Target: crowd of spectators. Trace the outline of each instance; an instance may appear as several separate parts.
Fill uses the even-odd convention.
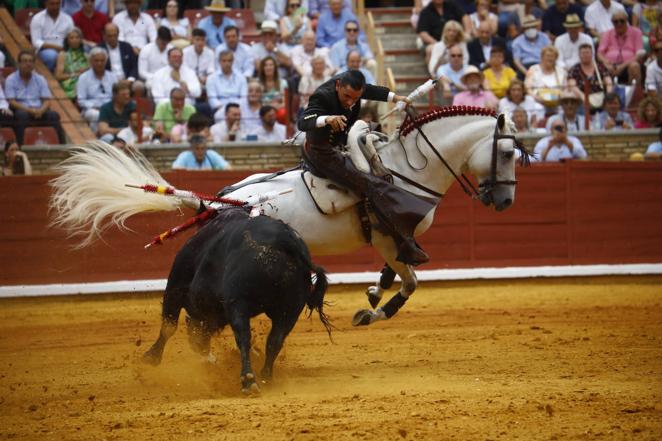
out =
[[[19,146],[27,125],[54,126],[61,144],[65,141],[58,114],[51,110],[52,95],[43,76],[34,71],[35,56],[43,61],[100,139],[131,145],[142,142],[189,142],[192,136],[202,136],[206,142],[251,141],[284,141],[288,126],[305,106],[314,89],[335,74],[351,68],[362,71],[368,83],[375,83],[376,62],[349,0],[265,0],[264,19],[252,44],[242,41],[242,28],[226,12],[243,5],[239,0],[156,1],[128,0],[43,0],[29,27],[33,50],[19,53],[15,71],[6,78],[0,99],[0,123],[13,126]],[[582,157],[582,148],[569,133],[585,129],[622,130],[660,127],[662,114],[662,5],[654,0],[618,2],[614,0],[521,0],[415,0],[412,21],[430,76],[441,79],[437,104],[475,105],[510,112],[519,131],[544,131],[550,135],[541,150],[546,158]],[[647,96],[635,110],[627,107],[634,89],[641,88]],[[205,9],[192,20],[184,16],[185,9]]]
[[[567,134],[585,130],[630,130],[636,128],[659,128],[662,124],[662,2],[646,0],[625,0],[622,4],[614,0],[557,0],[550,2],[543,0],[476,0],[415,0],[412,21],[430,75],[441,80],[439,99],[441,104],[476,105],[510,112],[519,131],[548,134],[536,145],[536,151],[543,160],[557,160],[587,157],[578,138]]]

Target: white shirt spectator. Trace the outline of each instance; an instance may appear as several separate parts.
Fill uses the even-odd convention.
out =
[[[119,131],[116,136],[121,139],[124,140],[127,145],[136,145],[138,142],[138,138],[137,134],[132,130],[131,126],[127,126]],[[150,142],[154,134],[154,130],[148,126],[143,126],[142,131],[142,143]]]
[[[522,102],[518,104],[513,102],[507,97],[500,99],[498,107],[498,113],[507,113],[511,114],[516,107],[522,107],[527,113],[529,121],[530,123],[534,114],[538,120],[545,118],[545,109],[543,105],[539,103],[531,96],[527,94]]]
[[[600,0],[596,0],[587,7],[584,15],[587,28],[596,30],[600,34],[601,34],[613,28],[613,24],[611,21],[612,14],[618,11],[626,12],[623,5],[613,0],[611,0],[609,9],[606,9]]]
[[[0,89],[0,110],[5,109],[3,110],[8,110],[9,108],[9,104],[7,100],[6,99],[3,88],[1,86]]]
[[[119,47],[119,43],[114,49],[107,46],[106,48],[108,52],[109,56],[109,60],[111,68],[111,70],[115,75],[118,80],[122,80],[125,76],[122,63],[121,53]]]
[[[161,52],[155,41],[146,45],[142,48],[138,57],[138,72],[140,77],[146,81],[148,86],[149,86],[154,75],[158,70],[168,65],[168,50],[174,46],[168,44],[163,52]]]
[[[74,27],[73,19],[68,15],[60,11],[57,18],[55,20],[48,14],[46,8],[36,14],[32,19],[30,26],[30,34],[33,46],[35,51],[39,51],[44,43],[57,45],[63,47],[66,36],[70,29]]]
[[[202,53],[198,54],[195,49],[194,45],[190,45],[183,49],[183,64],[190,68],[199,76],[203,75],[207,77],[211,76],[214,72],[216,68],[216,63],[214,59],[214,51],[206,46],[203,49]]]
[[[151,89],[153,98],[157,104],[169,101],[170,97],[170,93],[173,88],[181,87],[180,83],[174,80],[171,75],[172,71],[172,67],[168,65],[156,71],[152,79]],[[186,101],[189,104],[194,105],[195,101],[201,94],[201,85],[195,72],[188,67],[182,64],[179,69],[180,78],[181,82],[186,83],[188,90]]]
[[[298,44],[292,48],[290,55],[293,65],[294,66],[302,69],[303,75],[310,75],[312,72],[311,60],[316,57],[320,56],[324,58],[325,62],[325,72],[331,73],[335,70],[334,66],[329,56],[329,48],[315,48],[312,54],[306,52],[302,44]]]
[[[552,136],[546,136],[538,141],[534,149],[534,154],[531,161],[538,162],[558,162],[567,159],[582,159],[588,156],[584,148],[579,139],[573,136],[567,136],[568,139],[573,146],[572,152],[565,144],[559,145],[552,145],[549,149],[544,160],[542,156],[550,143],[553,142]]]
[[[593,39],[588,35],[582,32],[579,33],[577,40],[576,42],[571,41],[569,34],[566,32],[555,39],[554,45],[559,52],[558,64],[567,70],[579,62],[579,46],[583,44],[590,44],[593,49],[594,49]]]
[[[658,60],[654,59],[647,67],[646,72],[646,77],[645,86],[647,91],[656,91],[658,97],[662,97],[662,67],[658,66]]]
[[[253,111],[248,104],[247,99],[243,99],[240,104],[241,113],[242,117],[242,125],[244,130],[246,134],[255,134],[260,126],[261,128],[261,122],[259,114],[260,107],[258,107]]]
[[[253,132],[258,136],[258,141],[263,142],[271,142],[278,143],[284,141],[286,138],[286,129],[285,125],[276,122],[271,132],[267,132],[262,124]]]
[[[157,31],[156,26],[152,17],[148,14],[141,12],[139,18],[134,22],[128,15],[126,10],[116,14],[112,21],[119,29],[119,40],[126,41],[136,48],[142,49],[150,42],[156,41]]]
[[[92,69],[88,69],[80,76],[76,86],[77,96],[79,106],[84,110],[92,108],[98,109],[104,104],[112,100],[112,90],[113,84],[117,82],[117,78],[113,72],[109,71],[104,71],[103,78],[99,79]]]
[[[229,130],[225,119],[211,126],[210,131],[212,137],[213,143],[219,143],[229,142],[233,141],[229,139]],[[240,121],[240,126],[239,130],[235,134],[235,141],[241,141],[245,140],[246,135],[244,132],[243,124]]]

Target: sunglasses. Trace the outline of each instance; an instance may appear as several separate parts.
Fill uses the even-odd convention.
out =
[[[611,21],[613,22],[611,23],[616,24],[624,24],[628,21],[624,19],[616,19]]]
[[[564,126],[556,125],[558,126],[554,126],[553,129],[554,130],[558,132],[563,132],[565,131],[565,127]]]
[[[463,54],[450,54],[450,57],[453,58],[462,58],[463,56]]]
[[[348,32],[358,32],[358,28],[346,28],[345,31]]]
[[[289,4],[288,7],[293,8],[297,8],[301,6],[301,4],[299,3],[295,3],[293,4]]]

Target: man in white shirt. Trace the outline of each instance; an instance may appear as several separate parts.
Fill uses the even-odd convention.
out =
[[[283,125],[277,122],[276,110],[273,106],[267,105],[261,108],[259,113],[261,122],[261,124],[256,131],[258,141],[278,143],[283,142],[286,138],[286,127]]]
[[[563,24],[567,32],[559,36],[555,39],[554,44],[559,53],[558,63],[567,70],[579,62],[579,47],[583,44],[590,44],[593,48],[593,41],[590,36],[582,32],[583,23],[577,14],[568,14]]]
[[[212,137],[214,143],[221,143],[226,142],[241,141],[245,140],[245,135],[241,121],[241,112],[240,105],[231,101],[225,107],[225,118],[212,126],[210,130]]]
[[[259,80],[254,78],[248,81],[248,88],[247,97],[243,98],[240,104],[241,108],[242,124],[247,135],[255,135],[256,131],[261,125],[260,117],[259,113],[262,106],[263,87]]]
[[[72,18],[68,15],[60,11],[60,0],[46,0],[45,5],[45,9],[34,15],[30,24],[30,33],[33,46],[39,57],[46,65],[50,71],[54,71],[58,54],[63,48],[67,34],[74,25]]]
[[[613,28],[611,18],[614,13],[618,11],[626,12],[623,5],[613,0],[596,0],[588,6],[585,12],[585,19],[588,30],[593,37],[599,38],[601,34]]]
[[[173,47],[171,44],[172,37],[169,29],[163,26],[158,29],[156,40],[144,46],[140,52],[138,59],[138,73],[141,79],[145,81],[146,87],[150,88],[154,74],[162,68],[168,65],[168,51]]]
[[[206,46],[206,32],[201,29],[197,28],[192,31],[192,44],[183,49],[183,61],[184,65],[192,69],[196,74],[202,86],[206,84],[207,78],[213,74],[215,70],[215,66],[214,51]]]
[[[179,87],[187,94],[186,103],[195,105],[195,99],[201,96],[201,86],[196,74],[193,70],[183,64],[183,55],[181,49],[174,47],[168,50],[168,65],[157,71],[152,79],[152,85],[151,89],[153,98],[157,104],[163,102],[169,101],[170,92],[174,87]]]
[[[304,33],[301,40],[301,44],[296,45],[291,51],[290,54],[293,66],[302,78],[304,75],[310,75],[312,71],[311,60],[316,57],[322,57],[325,62],[325,74],[330,75],[335,71],[334,66],[329,57],[329,48],[316,48],[316,34],[311,30]]]
[[[233,70],[233,53],[227,50],[220,53],[219,57],[221,69],[209,78],[207,85],[207,93],[210,107],[214,114],[214,118],[217,122],[224,118],[225,105],[231,102],[240,103],[243,97],[247,96],[248,92],[248,87],[246,78],[239,73]]]
[[[247,78],[252,78],[255,71],[255,62],[251,46],[240,41],[239,34],[239,30],[236,26],[232,25],[226,27],[224,31],[224,42],[218,46],[215,51],[215,60],[216,70],[220,70],[220,65],[218,64],[219,56],[222,51],[229,50],[233,52],[234,56],[233,69]]]
[[[99,116],[99,110],[101,106],[112,99],[112,87],[118,80],[114,73],[105,69],[108,55],[105,49],[100,47],[95,47],[90,51],[89,58],[91,67],[80,76],[76,86],[77,97],[79,106],[82,110],[83,117],[89,122],[92,130],[96,132],[96,126]]]
[[[157,34],[157,30],[156,25],[152,17],[148,14],[140,11],[141,0],[125,0],[126,10],[117,13],[111,22],[117,25],[120,31],[119,39],[127,42],[131,44],[137,56],[142,49],[149,42],[155,41]]]

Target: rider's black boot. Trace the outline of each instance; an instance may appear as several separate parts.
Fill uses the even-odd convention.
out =
[[[419,247],[413,238],[403,238],[399,246],[398,255],[395,260],[414,266],[416,266],[425,263],[429,261],[429,255]]]

